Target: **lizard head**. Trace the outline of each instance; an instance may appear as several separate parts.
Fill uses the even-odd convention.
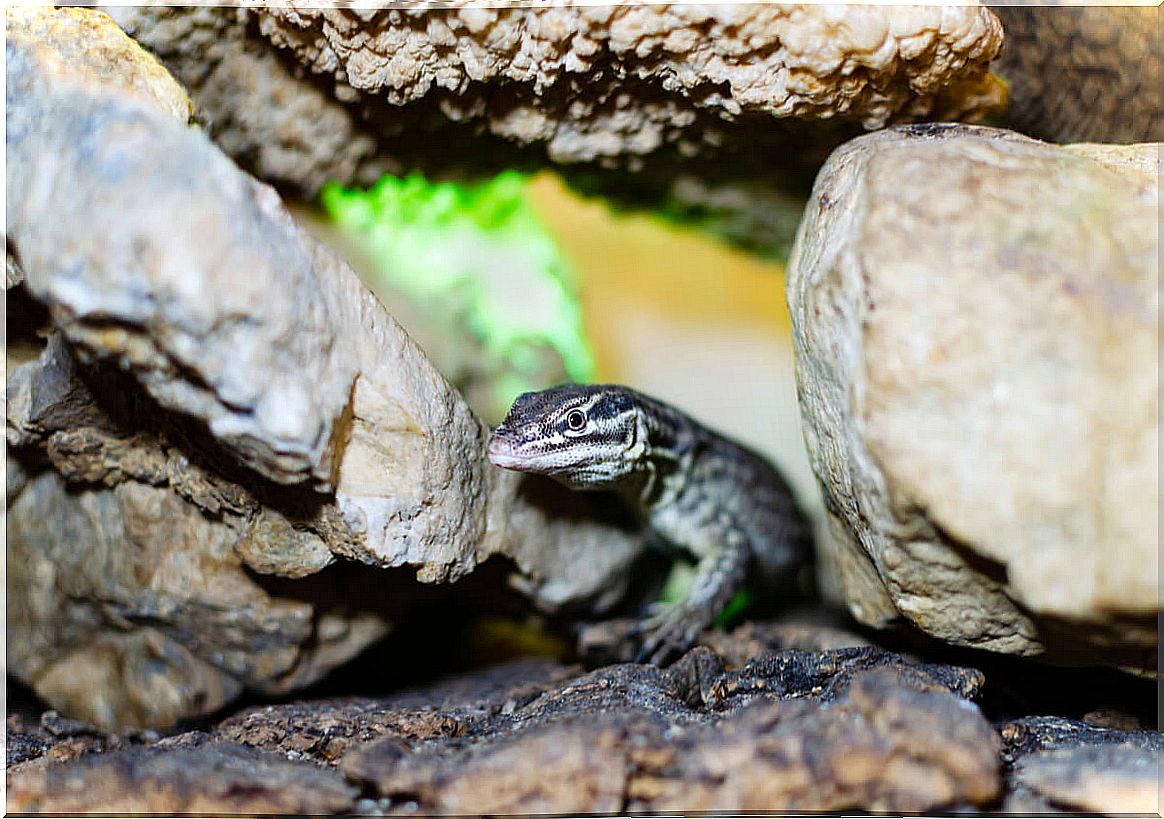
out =
[[[517,398],[503,422],[494,431],[488,445],[488,455],[491,463],[506,469],[549,476],[575,489],[608,489],[621,478],[636,470],[642,447],[637,445],[639,427],[634,394],[622,387],[603,385],[564,385],[539,392],[525,393]]]

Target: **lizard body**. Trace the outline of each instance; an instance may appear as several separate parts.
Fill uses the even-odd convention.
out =
[[[703,426],[668,404],[619,385],[569,385],[519,396],[489,442],[489,458],[497,467],[549,476],[576,490],[613,490],[637,510],[651,530],[671,546],[689,552],[699,561],[695,578],[685,598],[653,613],[641,622],[637,631],[643,638],[639,658],[659,663],[688,648],[741,587],[749,568],[768,579],[784,575],[805,557],[810,541],[810,529],[785,481],[763,457]]]

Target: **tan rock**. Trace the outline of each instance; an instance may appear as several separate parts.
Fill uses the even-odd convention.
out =
[[[8,42],[34,49],[46,75],[54,75],[64,80],[75,82],[83,77],[86,82],[112,85],[121,91],[140,95],[182,122],[188,122],[193,113],[193,105],[185,91],[156,58],[136,45],[107,15],[83,9],[22,6],[11,6],[5,8],[5,34]]]
[[[1000,731],[1004,746],[1004,758],[1013,763],[1008,771],[1006,793],[1001,809],[1008,813],[1045,813],[1069,811],[1116,815],[1159,815],[1161,805],[1160,774],[1164,758],[1164,736],[1154,730],[1123,729],[1082,721],[1043,716],[1022,718],[1002,725]]]
[[[851,612],[862,622],[883,627],[901,619],[942,640],[994,650],[1153,669],[1156,665],[1158,452],[1158,146],[1058,148],[1002,131],[964,126],[914,126],[863,137],[835,152],[819,176],[790,264],[788,288],[798,363],[797,378],[810,458],[825,496],[831,535],[824,546],[826,563],[839,575]]]
[[[1164,766],[1164,751],[1109,744],[1100,748],[1088,747],[1043,751],[1024,758],[1017,764],[1015,775],[1017,782],[1058,806],[1073,810],[1116,815],[1151,815],[1159,812],[1161,805],[1161,771]]]
[[[333,75],[356,92],[399,107],[438,97],[444,114],[455,121],[483,120],[491,132],[523,143],[544,142],[551,160],[572,163],[623,154],[645,154],[665,145],[687,143],[693,151],[707,147],[707,118],[729,121],[753,113],[814,120],[838,117],[859,120],[869,129],[903,117],[945,117],[985,111],[1001,102],[1001,88],[986,70],[1001,44],[1001,29],[993,15],[981,6],[913,7],[738,5],[719,6],[627,5],[598,8],[467,8],[360,12],[293,5],[268,9],[257,21],[264,34],[316,73]]]

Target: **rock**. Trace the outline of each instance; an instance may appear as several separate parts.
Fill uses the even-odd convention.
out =
[[[214,711],[241,692],[242,680],[287,674],[311,628],[311,607],[305,603],[272,600],[245,575],[229,544],[238,536],[227,526],[210,521],[170,492],[136,483],[71,494],[60,476],[50,470],[29,481],[8,513],[9,573],[13,586],[7,598],[7,617],[12,628],[8,644],[10,672],[33,686],[41,697],[68,713],[105,725],[168,725],[180,717]],[[182,545],[180,549],[166,548],[171,541]]]
[[[91,794],[86,812],[129,811],[126,782],[136,782],[160,794],[166,811],[180,810],[194,777],[205,778],[204,799],[248,799],[245,812],[273,813],[306,796],[292,776],[320,792],[299,810],[400,814],[629,813],[756,811],[1006,812],[1143,809],[1149,770],[1164,745],[1157,731],[1114,729],[1060,717],[1025,717],[999,722],[1001,738],[975,702],[1010,709],[1027,695],[1006,703],[998,695],[1026,679],[1030,661],[988,657],[992,671],[928,662],[867,645],[827,649],[765,649],[764,644],[793,639],[807,646],[841,640],[836,626],[813,626],[802,613],[716,635],[717,650],[700,644],[668,669],[622,663],[587,672],[546,659],[523,659],[469,671],[387,695],[317,699],[253,706],[202,729],[162,738],[152,732],[113,733],[47,712],[36,725],[9,716],[9,792],[37,810],[73,810],[71,781]],[[1095,699],[1090,689],[1056,706],[1072,711]],[[1146,705],[1156,693],[1144,685],[1125,705]],[[255,787],[227,787],[249,771]],[[206,811],[235,812],[241,805],[199,806]]]
[[[190,748],[133,748],[84,757],[66,765],[43,766],[9,778],[7,808],[15,812],[60,813],[150,813],[239,814],[262,813],[314,814],[335,812],[350,805],[356,791],[337,774],[307,763],[300,763],[256,749],[219,742]]]
[[[1164,140],[1164,105],[1157,90],[1164,81],[1164,40],[1159,36],[1164,19],[1160,6],[1127,7],[998,5],[992,9],[1003,23],[1006,44],[992,69],[1007,82],[1009,102],[1002,120],[1009,126],[1038,138],[1061,142],[1091,141],[1129,143]]]
[[[1052,146],[995,129],[928,125],[892,129],[852,141],[834,154],[820,173],[790,264],[787,293],[792,315],[799,393],[809,457],[825,498],[830,535],[822,545],[827,587],[838,581],[857,620],[880,628],[905,622],[943,641],[995,651],[1152,671],[1156,668],[1158,585],[1154,566],[1158,555],[1158,265],[1158,146]]]
[[[365,127],[358,109],[328,93],[286,61],[252,27],[253,12],[244,8],[200,6],[177,7],[107,6],[108,14],[143,46],[158,56],[190,91],[216,145],[258,177],[301,192],[312,199],[329,179],[368,187],[386,172],[403,173],[407,168],[384,151],[374,131]]]
[[[859,806],[911,811],[939,804],[989,801],[997,791],[997,740],[982,716],[937,682],[919,690],[893,670],[891,655],[862,652],[844,657],[831,652],[787,658],[772,657],[766,668],[797,667],[806,673],[787,687],[781,674],[756,675],[767,682],[747,697],[703,699],[702,691],[724,690],[722,666],[707,649],[696,649],[666,673],[649,666],[616,665],[561,683],[531,699],[497,701],[484,720],[470,720],[456,738],[416,743],[385,736],[344,758],[343,769],[358,781],[372,782],[381,795],[394,801],[410,798],[425,812],[487,813],[751,810],[825,810]],[[823,694],[809,679],[841,694]],[[852,765],[858,756],[869,764]]]
[[[351,14],[306,8],[270,10],[109,6],[109,13],[189,87],[216,143],[257,176],[311,199],[327,179],[368,186],[383,174],[422,169],[432,178],[463,178],[552,165],[580,192],[601,195],[625,207],[662,211],[750,249],[785,259],[815,171],[831,149],[868,126],[922,118],[974,118],[1002,106],[1004,93],[985,68],[1002,41],[996,19],[984,8],[905,9],[871,8],[824,12],[819,6],[633,7],[607,9],[430,9]],[[345,70],[359,77],[359,88],[347,81]],[[521,28],[523,47],[511,36]]]
[[[7,193],[14,206],[6,225],[31,293],[47,305],[67,338],[93,358],[112,359],[133,372],[153,399],[166,410],[184,412],[204,422],[240,461],[271,480],[291,484],[312,481],[327,489],[334,480],[334,426],[350,396],[355,375],[354,362],[340,360],[331,329],[342,313],[321,286],[308,246],[279,207],[277,195],[247,179],[201,135],[173,121],[160,107],[112,82],[93,83],[83,63],[54,66],[69,53],[55,40],[40,39],[32,24],[15,42],[8,64]],[[120,50],[106,55],[110,64],[150,58],[125,37]],[[99,13],[89,11],[88,18],[114,32],[116,27]],[[19,19],[12,19],[8,29],[20,31]]]
[[[753,656],[740,671],[726,671],[722,657],[700,645],[667,670],[645,665],[616,665],[586,673],[546,660],[524,659],[470,672],[384,697],[317,700],[252,707],[212,727],[160,739],[150,734],[109,735],[99,729],[47,715],[33,728],[9,719],[10,747],[19,751],[8,771],[10,799],[23,810],[72,811],[80,788],[88,795],[85,811],[340,812],[351,810],[357,791],[365,797],[356,808],[394,813],[565,813],[864,808],[892,811],[993,804],[1000,786],[998,737],[968,696],[977,696],[984,680],[974,669],[916,663],[900,655],[874,648],[773,652]],[[738,656],[756,636],[742,631],[721,639]],[[205,784],[195,797],[189,783],[202,780]],[[250,775],[253,787],[230,785]]]
[[[48,10],[31,7],[11,7],[5,9],[5,32],[8,42],[35,53],[47,81],[63,80],[113,86],[118,92],[137,95],[181,122],[187,122],[193,117],[193,105],[183,88],[155,58],[139,47],[104,15],[78,8]]]
[[[63,710],[107,726],[160,726],[216,708],[248,689],[277,694],[309,684],[383,634],[415,594],[414,587],[357,565],[322,569],[342,557],[380,568],[409,566],[423,582],[455,581],[495,553],[513,560],[513,582],[545,609],[569,606],[601,612],[622,596],[628,565],[644,547],[630,523],[587,512],[588,499],[491,468],[482,457],[487,429],[342,261],[295,226],[273,190],[245,176],[203,136],[134,85],[140,50],[123,36],[84,35],[122,50],[102,54],[130,74],[118,80],[89,75],[85,60],[63,60],[71,48],[44,34],[62,14],[76,32],[116,28],[99,11],[42,9],[9,17],[7,76],[7,249],[25,275],[15,290],[45,304],[60,337],[10,373],[6,426],[16,492],[10,492],[8,572],[27,581],[8,598],[11,672]],[[270,576],[299,579],[293,588],[273,583]]]
[[[980,6],[932,8],[837,8],[778,6],[673,7],[632,5],[597,8],[434,9],[355,11],[290,6],[247,13],[241,10],[111,9],[117,20],[175,71],[219,124],[216,139],[260,155],[261,175],[303,185],[307,190],[329,175],[345,181],[376,153],[367,142],[331,150],[339,135],[357,129],[377,139],[416,135],[440,119],[463,126],[479,123],[491,133],[519,144],[542,144],[552,162],[573,163],[646,154],[674,146],[687,156],[751,142],[749,134],[771,128],[771,117],[821,120],[839,117],[874,129],[891,120],[975,116],[1000,107],[1003,91],[986,67],[1001,45],[1001,28],[991,12]],[[253,96],[317,99],[317,88],[265,54],[255,29],[272,45],[332,86],[323,116],[341,129],[328,139],[313,139],[319,116],[303,117],[305,105],[258,104]],[[297,153],[294,165],[276,158]]]
[[[1160,803],[1160,773],[1164,760],[1164,738],[1156,731],[1128,731],[1109,729],[1079,721],[1048,717],[1018,720],[1004,725],[1001,732],[1007,759],[1014,760],[1009,775],[1008,795],[1002,806],[1006,812],[1029,812],[1080,811],[1109,814],[1153,814],[1158,812]]]
[[[1160,773],[1164,760],[1164,752],[1124,746],[1106,746],[1102,748],[1083,748],[1043,752],[1018,762],[1015,774],[1019,789],[1032,791],[1055,807],[1088,812],[1122,815],[1150,815],[1160,810]]]
[[[491,132],[520,143],[543,142],[555,162],[576,162],[623,154],[644,154],[666,145],[681,145],[691,154],[718,142],[701,130],[716,119],[728,121],[755,113],[815,120],[836,116],[858,119],[871,129],[900,116],[935,117],[986,110],[1000,98],[986,66],[998,49],[1000,29],[986,8],[837,9],[743,5],[731,7],[637,6],[561,9],[464,9],[370,14],[301,7],[271,10],[257,19],[261,32],[316,73],[334,76],[356,94],[377,97],[393,107],[407,107],[432,95],[452,121],[482,121]]]
[[[7,748],[6,771],[10,777],[19,772],[41,768],[47,765],[67,762],[85,756],[95,756],[145,741],[148,735],[136,734],[119,735],[110,733],[90,723],[61,717],[58,712],[51,710],[42,713],[37,724],[30,724],[19,714],[9,714],[6,721],[6,742]],[[158,735],[152,734],[147,738],[156,741]]]

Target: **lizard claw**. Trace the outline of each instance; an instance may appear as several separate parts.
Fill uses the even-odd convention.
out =
[[[689,649],[706,624],[700,613],[686,609],[681,605],[672,605],[660,609],[638,623],[627,635],[628,639],[644,638],[634,660],[637,663],[649,663],[662,666]]]

